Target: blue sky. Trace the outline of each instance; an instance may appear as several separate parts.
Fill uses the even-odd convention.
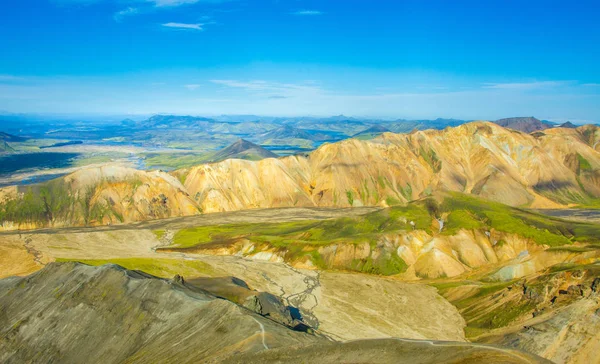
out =
[[[257,1],[239,0],[22,0],[2,2],[0,14],[0,110],[11,112],[113,114],[180,113],[184,114],[345,115],[397,118],[423,118],[450,117],[472,119],[491,119],[526,114],[556,120],[600,121],[600,28],[597,24],[600,12],[599,1],[529,1],[357,0],[312,1],[300,0]]]

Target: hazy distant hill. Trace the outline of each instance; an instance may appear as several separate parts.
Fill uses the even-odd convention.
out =
[[[340,132],[336,130],[328,129],[325,125],[318,124],[310,124],[314,127],[310,129],[304,129],[298,128],[289,124],[285,124],[272,130],[254,137],[264,145],[279,146],[285,147],[292,146],[297,146],[303,148],[311,149],[319,145],[323,142],[327,142],[338,141],[347,138],[349,135]]]
[[[13,152],[14,150],[9,144],[4,141],[0,141],[0,153]]]
[[[375,125],[354,135],[353,136],[354,138],[363,139],[371,139],[385,132],[391,131],[387,128],[381,125]]]
[[[569,121],[568,121],[560,125],[559,126],[559,127],[564,128],[568,128],[573,129],[577,128],[577,125],[574,124]]]
[[[311,134],[304,130],[296,128],[290,125],[282,125],[282,126],[266,133],[265,133],[259,137],[264,140],[277,139],[284,139],[288,138],[301,139],[313,140],[313,136]]]
[[[3,132],[0,132],[0,153],[7,153],[14,152],[14,149],[7,143],[10,142],[22,142],[26,140],[26,138],[24,138]]]
[[[380,122],[382,120],[362,119],[352,118],[341,115],[339,116],[324,118],[300,118],[293,120],[288,120],[284,123],[306,130],[314,130],[334,132],[344,135],[348,137],[360,132],[371,126]]]
[[[0,132],[0,141],[9,142],[22,142],[28,140],[25,138],[21,137],[10,134],[4,132]]]
[[[217,162],[232,158],[250,160],[258,160],[266,158],[276,158],[279,156],[265,149],[260,146],[240,138],[238,141],[214,154],[211,159],[213,162]]]
[[[440,118],[432,120],[413,120],[399,119],[392,122],[386,123],[381,123],[384,125],[391,131],[395,133],[408,133],[414,130],[441,129],[448,127],[454,127],[465,123],[467,121],[456,119],[447,119]]]
[[[499,125],[504,127],[529,133],[536,131],[541,131],[555,126],[549,122],[540,120],[534,117],[511,117],[513,118],[508,118],[496,120],[495,123]]]
[[[215,120],[205,117],[189,116],[167,115],[155,115],[144,121],[137,122],[135,126],[141,127],[164,128],[170,127],[171,128],[191,128],[206,127],[210,123],[215,122]]]

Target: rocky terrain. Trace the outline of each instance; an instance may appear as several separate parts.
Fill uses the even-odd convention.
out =
[[[259,315],[230,301],[218,298],[197,287],[208,282],[185,283],[179,276],[172,280],[164,280],[136,271],[130,271],[114,265],[92,267],[75,263],[52,263],[42,270],[27,277],[0,280],[0,325],[1,329],[0,358],[5,363],[59,361],[64,362],[162,362],[167,361],[190,362],[218,362],[297,361],[301,358],[318,357],[320,362],[333,363],[350,359],[355,362],[391,362],[400,357],[413,359],[417,362],[430,362],[434,358],[444,357],[465,362],[486,358],[514,363],[545,362],[541,358],[515,350],[462,343],[409,340],[364,340],[341,344],[332,342],[323,336],[294,331],[269,319],[270,315]]]
[[[485,233],[490,226],[473,230],[455,229],[452,214],[445,215],[443,201],[439,208],[445,222],[441,234],[439,222],[425,211],[426,220],[419,218],[417,207],[364,211],[367,215],[340,217],[357,210],[327,210],[291,209],[245,211],[148,222],[137,225],[118,225],[99,228],[75,228],[6,233],[0,234],[0,245],[8,255],[2,264],[4,276],[34,272],[55,261],[78,261],[94,265],[112,263],[168,279],[178,276],[172,283],[220,297],[275,320],[280,325],[301,329],[338,341],[391,338],[488,342],[530,351],[558,362],[575,362],[595,346],[593,326],[578,324],[586,320],[593,323],[595,313],[592,292],[598,269],[581,268],[598,261],[598,248],[580,243],[552,247],[537,244],[535,236],[525,238],[493,230],[489,237]],[[243,254],[233,251],[219,255],[209,251],[164,248],[183,243],[182,237],[193,231],[195,239],[210,231],[217,237],[229,228],[224,223],[233,223],[239,235],[256,223],[275,237],[286,239],[290,229],[296,229],[297,236],[316,232],[321,226],[327,231],[352,232],[345,242],[332,240],[325,244],[306,241],[304,247],[323,249],[324,263],[348,264],[357,259],[344,251],[360,251],[351,241],[379,235],[382,242],[368,246],[372,256],[361,265],[306,266],[307,257],[317,257],[314,253],[303,255],[290,243],[286,249],[296,255],[287,255],[272,249],[261,250],[260,235],[248,236],[257,250]],[[423,349],[448,345],[419,343],[414,349],[402,348],[408,342],[397,340],[392,343],[381,341],[359,344],[355,350],[364,351],[364,362],[372,362],[372,347],[388,347],[391,362],[396,354],[410,357]],[[522,329],[534,325],[544,318],[550,320],[555,317],[553,327],[569,327],[558,345],[570,349],[551,351],[553,335],[541,336],[550,329]],[[453,343],[435,354],[451,358],[479,348]],[[557,230],[586,231],[596,225],[551,219]],[[293,361],[303,354],[286,347],[265,356],[274,360]],[[327,344],[320,352],[325,358],[343,358],[345,352]],[[386,258],[395,263],[406,260],[403,273],[394,275]],[[373,224],[401,229],[394,235],[377,229]],[[519,218],[543,219],[542,215],[519,215],[517,210],[507,210]],[[397,213],[414,218],[420,228],[415,229]],[[407,258],[410,251],[426,264],[414,264]],[[365,235],[358,230],[348,230],[349,226],[361,227],[375,235]],[[570,315],[569,306],[582,312],[589,316]],[[549,241],[562,238],[558,235],[542,235]],[[501,350],[499,360],[504,360],[505,351]],[[519,339],[503,340],[517,334]],[[348,272],[348,270],[362,271],[370,274]],[[583,234],[578,239],[593,239]],[[257,235],[263,231],[252,227]],[[289,257],[306,257],[295,261]],[[454,266],[463,267],[452,272]]]
[[[314,343],[320,341],[318,337],[294,331],[228,301],[220,299],[177,281],[162,280],[140,273],[109,265],[97,268],[74,263],[53,264],[27,278],[0,280],[1,331],[0,358],[3,362],[45,362],[57,360],[64,362],[114,362],[133,361],[137,362],[184,361],[220,361],[235,354],[285,346]]]
[[[559,264],[548,270],[541,270],[522,279],[510,281],[504,284],[483,286],[472,281],[454,282],[450,284],[438,284],[441,293],[458,307],[461,313],[468,323],[467,332],[471,340],[486,343],[493,343],[521,349],[544,357],[558,363],[591,363],[597,361],[597,350],[600,343],[599,329],[600,319],[600,265],[596,264]]]
[[[142,229],[115,229],[106,231],[37,233],[23,235],[15,234],[2,236],[0,244],[22,254],[22,261],[4,266],[4,277],[29,268],[32,273],[55,261],[79,261],[95,265],[113,263],[166,278],[181,275],[187,283],[194,284],[198,277],[233,277],[242,280],[250,289],[273,294],[289,306],[296,307],[304,323],[330,337],[346,340],[364,338],[402,337],[418,339],[464,341],[464,321],[453,306],[441,298],[432,287],[382,278],[375,275],[363,275],[340,272],[328,272],[295,268],[286,264],[255,259],[246,259],[236,256],[216,256],[181,253],[171,254],[158,252],[155,248],[163,243],[150,231]],[[204,289],[242,304],[250,292],[237,284],[233,293],[230,288],[227,295],[204,285]],[[28,251],[34,252],[38,256],[28,255]],[[435,318],[435,325],[428,321]],[[350,301],[354,310],[348,307]],[[429,302],[426,306],[420,302]]]
[[[381,339],[377,340],[361,340],[339,343],[316,344],[311,346],[298,348],[282,348],[260,352],[255,354],[245,354],[224,361],[231,363],[261,362],[286,363],[310,362],[317,356],[322,363],[338,363],[342,362],[363,363],[396,363],[401,360],[413,363],[438,363],[442,362],[455,363],[479,363],[483,362],[500,363],[551,363],[551,362],[524,352],[503,348],[479,345],[478,344],[396,339]]]

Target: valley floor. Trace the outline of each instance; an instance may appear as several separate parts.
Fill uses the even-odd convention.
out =
[[[157,252],[155,248],[170,244],[168,240],[172,231],[191,226],[244,222],[271,222],[305,220],[318,220],[342,216],[360,215],[375,210],[371,208],[345,209],[310,208],[284,208],[277,209],[249,210],[146,222],[137,224],[94,228],[73,228],[4,233],[0,234],[0,268],[0,277],[32,273],[52,261],[75,260],[90,264],[116,263],[130,269],[139,269],[157,276],[170,278],[177,274],[187,277],[205,276],[209,277],[232,276],[242,279],[253,289],[273,293],[290,305],[299,309],[306,323],[332,339],[346,340],[370,338],[401,337],[407,338],[464,341],[464,321],[453,306],[436,293],[434,288],[424,285],[403,282],[375,275],[298,269],[284,263],[248,259],[237,256],[218,256],[194,254]],[[153,231],[161,229],[166,232],[160,239]]]
[[[176,231],[195,227],[227,224],[268,223],[328,219],[363,215],[380,209],[365,207],[348,209],[334,208],[287,208],[246,210],[142,222],[133,224],[96,227],[81,227],[4,232],[0,234],[0,278],[17,275],[22,276],[32,273],[55,261],[78,261],[91,265],[114,263],[129,269],[140,270],[158,277],[169,278],[179,275],[186,279],[196,277],[238,277],[252,289],[273,294],[290,306],[298,309],[303,321],[319,334],[337,341],[398,337],[406,339],[439,340],[464,342],[475,340],[528,350],[551,359],[563,358],[557,362],[571,362],[590,357],[599,340],[593,332],[583,332],[572,325],[594,324],[590,327],[600,327],[597,296],[586,291],[583,299],[579,301],[575,294],[562,292],[556,309],[551,307],[549,289],[564,290],[571,285],[588,286],[597,274],[597,258],[592,259],[578,276],[570,271],[573,266],[565,266],[566,273],[556,275],[553,269],[519,280],[496,283],[485,282],[480,278],[502,265],[491,265],[468,274],[450,279],[414,281],[403,281],[398,277],[330,270],[300,269],[268,256],[249,258],[238,255],[208,255],[192,251],[157,249],[172,245]],[[577,315],[577,323],[569,321],[569,312],[579,306],[586,307],[585,314]],[[580,346],[587,348],[577,357],[568,352],[577,351]],[[544,341],[536,341],[539,334],[537,330],[546,331]],[[541,314],[531,320],[531,313],[540,307]],[[515,320],[505,323],[506,316],[514,314]],[[490,325],[491,329],[479,330],[479,324]],[[579,254],[578,247],[573,247],[573,254]],[[536,296],[545,290],[543,299]],[[554,349],[559,344],[566,350]]]

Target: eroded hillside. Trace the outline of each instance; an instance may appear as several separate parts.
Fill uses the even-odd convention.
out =
[[[64,195],[63,200],[46,197],[40,191],[23,189],[9,196],[0,213],[4,229],[50,226],[99,225],[214,212],[258,208],[311,206],[387,206],[400,205],[442,191],[462,192],[510,205],[537,208],[558,208],[579,204],[594,204],[600,193],[600,155],[597,151],[597,127],[589,126],[573,129],[557,128],[531,134],[510,130],[489,122],[474,122],[443,130],[418,131],[408,134],[386,133],[371,140],[350,140],[324,145],[310,154],[253,161],[233,159],[176,171],[170,174],[108,167],[84,169],[46,186],[57,185],[51,194]]]
[[[409,134],[396,134],[386,133],[370,141],[348,140],[323,146],[306,157],[298,156],[254,162],[231,160],[216,164],[204,165],[177,172],[189,192],[205,212],[231,210],[251,207],[302,206],[310,205],[325,206],[392,205],[420,198],[436,191],[455,191],[468,193],[515,206],[546,207],[557,207],[572,203],[583,203],[599,195],[597,173],[600,166],[600,156],[593,148],[590,126],[574,130],[553,129],[551,133],[531,135],[503,128],[493,123],[474,122],[441,131],[435,130],[420,131]]]
[[[460,342],[445,342],[410,340],[363,340],[346,343],[333,342],[321,336],[295,331],[224,299],[219,299],[180,280],[165,280],[112,265],[94,267],[73,263],[54,263],[27,278],[0,279],[0,324],[3,338],[0,342],[0,357],[3,362],[24,362],[41,363],[50,361],[99,363],[110,362],[262,362],[266,361],[295,362],[319,358],[319,362],[330,363],[351,360],[358,363],[381,362],[394,362],[401,358],[415,362],[430,363],[432,358],[465,362],[484,359],[513,363],[544,363],[544,359],[517,350]]]

